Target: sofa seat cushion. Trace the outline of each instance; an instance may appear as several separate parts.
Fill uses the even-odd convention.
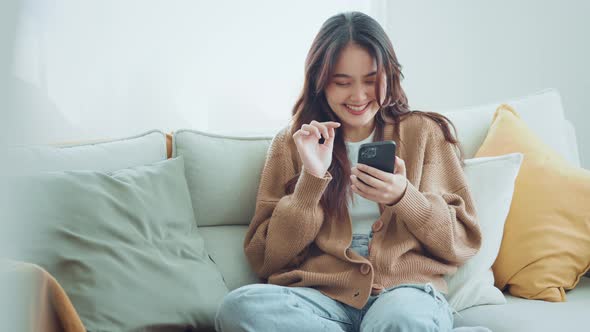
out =
[[[485,326],[496,332],[521,331],[534,331],[539,332],[548,331],[587,331],[590,327],[587,317],[590,306],[590,278],[583,277],[575,288],[567,293],[567,302],[550,302],[538,300],[531,300],[515,297],[505,293],[507,304],[501,305],[485,305],[473,307],[462,311],[455,315],[455,326]]]
[[[261,282],[249,266],[243,250],[243,243],[248,226],[244,225],[231,225],[229,226],[207,226],[199,227],[199,231],[205,240],[205,246],[211,258],[216,264],[224,279],[226,286],[230,291],[245,285]]]

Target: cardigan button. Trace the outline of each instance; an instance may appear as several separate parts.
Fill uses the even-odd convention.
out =
[[[377,295],[384,291],[384,286],[380,284],[373,284],[372,287],[371,291],[371,295]]]
[[[360,268],[360,272],[364,275],[367,275],[370,271],[370,266],[367,264],[362,264]]]
[[[383,221],[380,219],[378,219],[372,226],[372,231],[375,232],[379,232],[383,227]]]
[[[350,259],[350,258],[352,255],[352,250],[351,248],[347,248],[345,251],[345,253],[346,257]]]

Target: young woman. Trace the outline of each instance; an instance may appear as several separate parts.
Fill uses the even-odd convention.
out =
[[[443,294],[447,289],[443,276],[450,274],[479,250],[481,238],[473,202],[464,176],[460,150],[447,118],[437,113],[411,111],[400,84],[401,70],[389,38],[377,22],[365,14],[354,12],[333,16],[324,23],[314,41],[306,59],[304,88],[294,107],[291,125],[277,134],[271,145],[261,178],[255,214],[245,238],[245,253],[253,270],[267,283],[243,286],[227,295],[217,314],[216,327],[218,331],[446,331],[453,329],[453,314]],[[397,144],[393,175],[356,162],[360,143],[393,139]]]

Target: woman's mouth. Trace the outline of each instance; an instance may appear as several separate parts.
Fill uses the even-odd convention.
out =
[[[368,107],[370,104],[370,102],[362,105],[344,104],[344,105],[348,112],[354,115],[361,115],[365,113],[368,108]]]

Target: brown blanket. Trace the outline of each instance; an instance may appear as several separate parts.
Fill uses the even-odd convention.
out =
[[[49,332],[60,331],[73,332],[86,331],[74,307],[66,294],[55,278],[42,268],[33,264],[4,260],[0,260],[0,310],[0,331],[25,331],[30,332],[45,331]]]

